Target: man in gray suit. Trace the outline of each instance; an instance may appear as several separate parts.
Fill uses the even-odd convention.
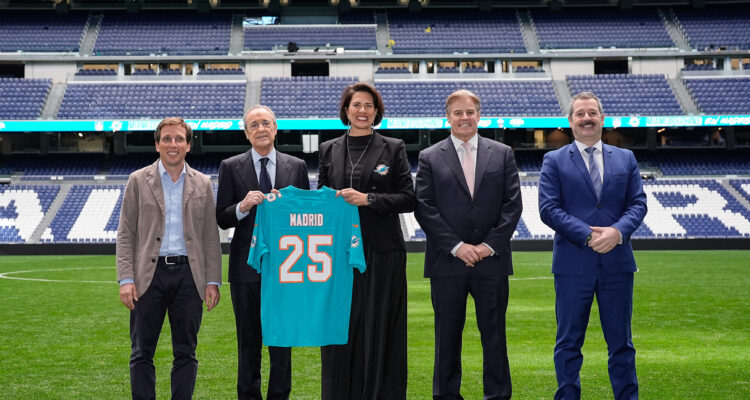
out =
[[[174,359],[171,375],[172,399],[191,399],[199,366],[195,354],[204,300],[208,312],[217,305],[220,297],[218,288],[222,281],[221,254],[212,185],[208,177],[188,166],[184,159],[190,148],[192,129],[181,118],[167,118],[157,126],[154,136],[156,149],[161,156],[156,162],[132,173],[128,181],[123,198],[116,245],[117,278],[120,284],[119,296],[124,305],[130,310],[130,332],[132,348],[130,366],[132,399],[155,399],[155,371],[153,359],[165,314],[169,313]]]
[[[260,319],[260,275],[247,264],[257,205],[264,200],[264,193],[290,186],[306,190],[310,188],[306,165],[302,160],[275,150],[274,143],[277,130],[276,118],[272,110],[264,105],[255,105],[248,110],[244,118],[245,134],[252,146],[250,150],[222,161],[220,165],[216,215],[219,226],[223,229],[235,228],[230,246],[229,263],[229,278],[233,308],[235,313],[238,347],[238,399],[261,400],[261,363],[262,335]],[[291,389],[291,352],[289,348],[269,347],[270,367],[267,396],[267,400],[288,399]]]
[[[509,289],[508,276],[513,274],[510,241],[521,215],[522,205],[518,173],[511,148],[499,142],[480,137],[477,131],[480,115],[480,99],[465,89],[450,94],[446,101],[447,118],[451,128],[450,137],[420,152],[416,186],[417,207],[415,215],[427,237],[424,270],[425,277],[430,278],[432,303],[435,313],[435,358],[433,384],[433,399],[460,399],[462,332],[465,322],[467,296],[471,293],[476,305],[476,315],[483,351],[483,369],[484,399],[510,399],[511,383],[506,343],[505,320]]]

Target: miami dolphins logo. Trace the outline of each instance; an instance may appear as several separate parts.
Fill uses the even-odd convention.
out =
[[[251,247],[253,247],[253,249],[256,245],[257,240],[256,236],[253,236],[251,240]]]
[[[384,176],[388,174],[389,168],[387,165],[383,164],[378,164],[373,171],[374,173],[378,173],[380,175]]]
[[[352,236],[351,243],[351,248],[358,248],[360,244],[360,239],[356,236]]]

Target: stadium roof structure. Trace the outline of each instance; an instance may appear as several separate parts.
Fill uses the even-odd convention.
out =
[[[267,10],[272,13],[279,13],[286,9],[314,7],[345,11],[358,9],[397,8],[407,8],[412,11],[418,11],[424,8],[476,8],[487,11],[493,8],[548,8],[554,10],[565,8],[590,7],[606,7],[617,6],[622,9],[644,6],[690,6],[701,9],[707,5],[732,4],[746,4],[750,2],[737,0],[258,0],[254,1],[238,0],[32,0],[0,0],[0,9],[56,9],[60,12],[66,12],[70,10],[126,10],[130,12],[137,12],[141,10],[172,9],[197,10],[203,12],[225,9]]]

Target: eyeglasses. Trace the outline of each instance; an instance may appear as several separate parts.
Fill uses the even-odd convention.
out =
[[[251,123],[247,126],[250,131],[254,131],[258,130],[261,126],[264,128],[269,129],[273,126],[273,122],[272,122],[268,120],[264,120],[259,123],[260,122],[253,122]]]
[[[169,136],[162,136],[161,135],[160,142],[164,144],[168,144],[174,141],[175,143],[180,144],[186,142],[186,138],[182,136],[177,136],[173,138]]]

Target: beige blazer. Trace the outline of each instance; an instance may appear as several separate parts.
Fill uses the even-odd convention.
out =
[[[154,274],[161,244],[165,229],[165,207],[163,190],[157,162],[134,172],[129,177],[122,202],[116,246],[117,281],[129,278],[134,280],[138,296],[141,297],[149,287]],[[222,282],[221,251],[212,186],[209,177],[193,169],[186,164],[186,173],[183,190],[183,225],[184,237],[193,278],[200,297],[204,300],[206,282]]]

